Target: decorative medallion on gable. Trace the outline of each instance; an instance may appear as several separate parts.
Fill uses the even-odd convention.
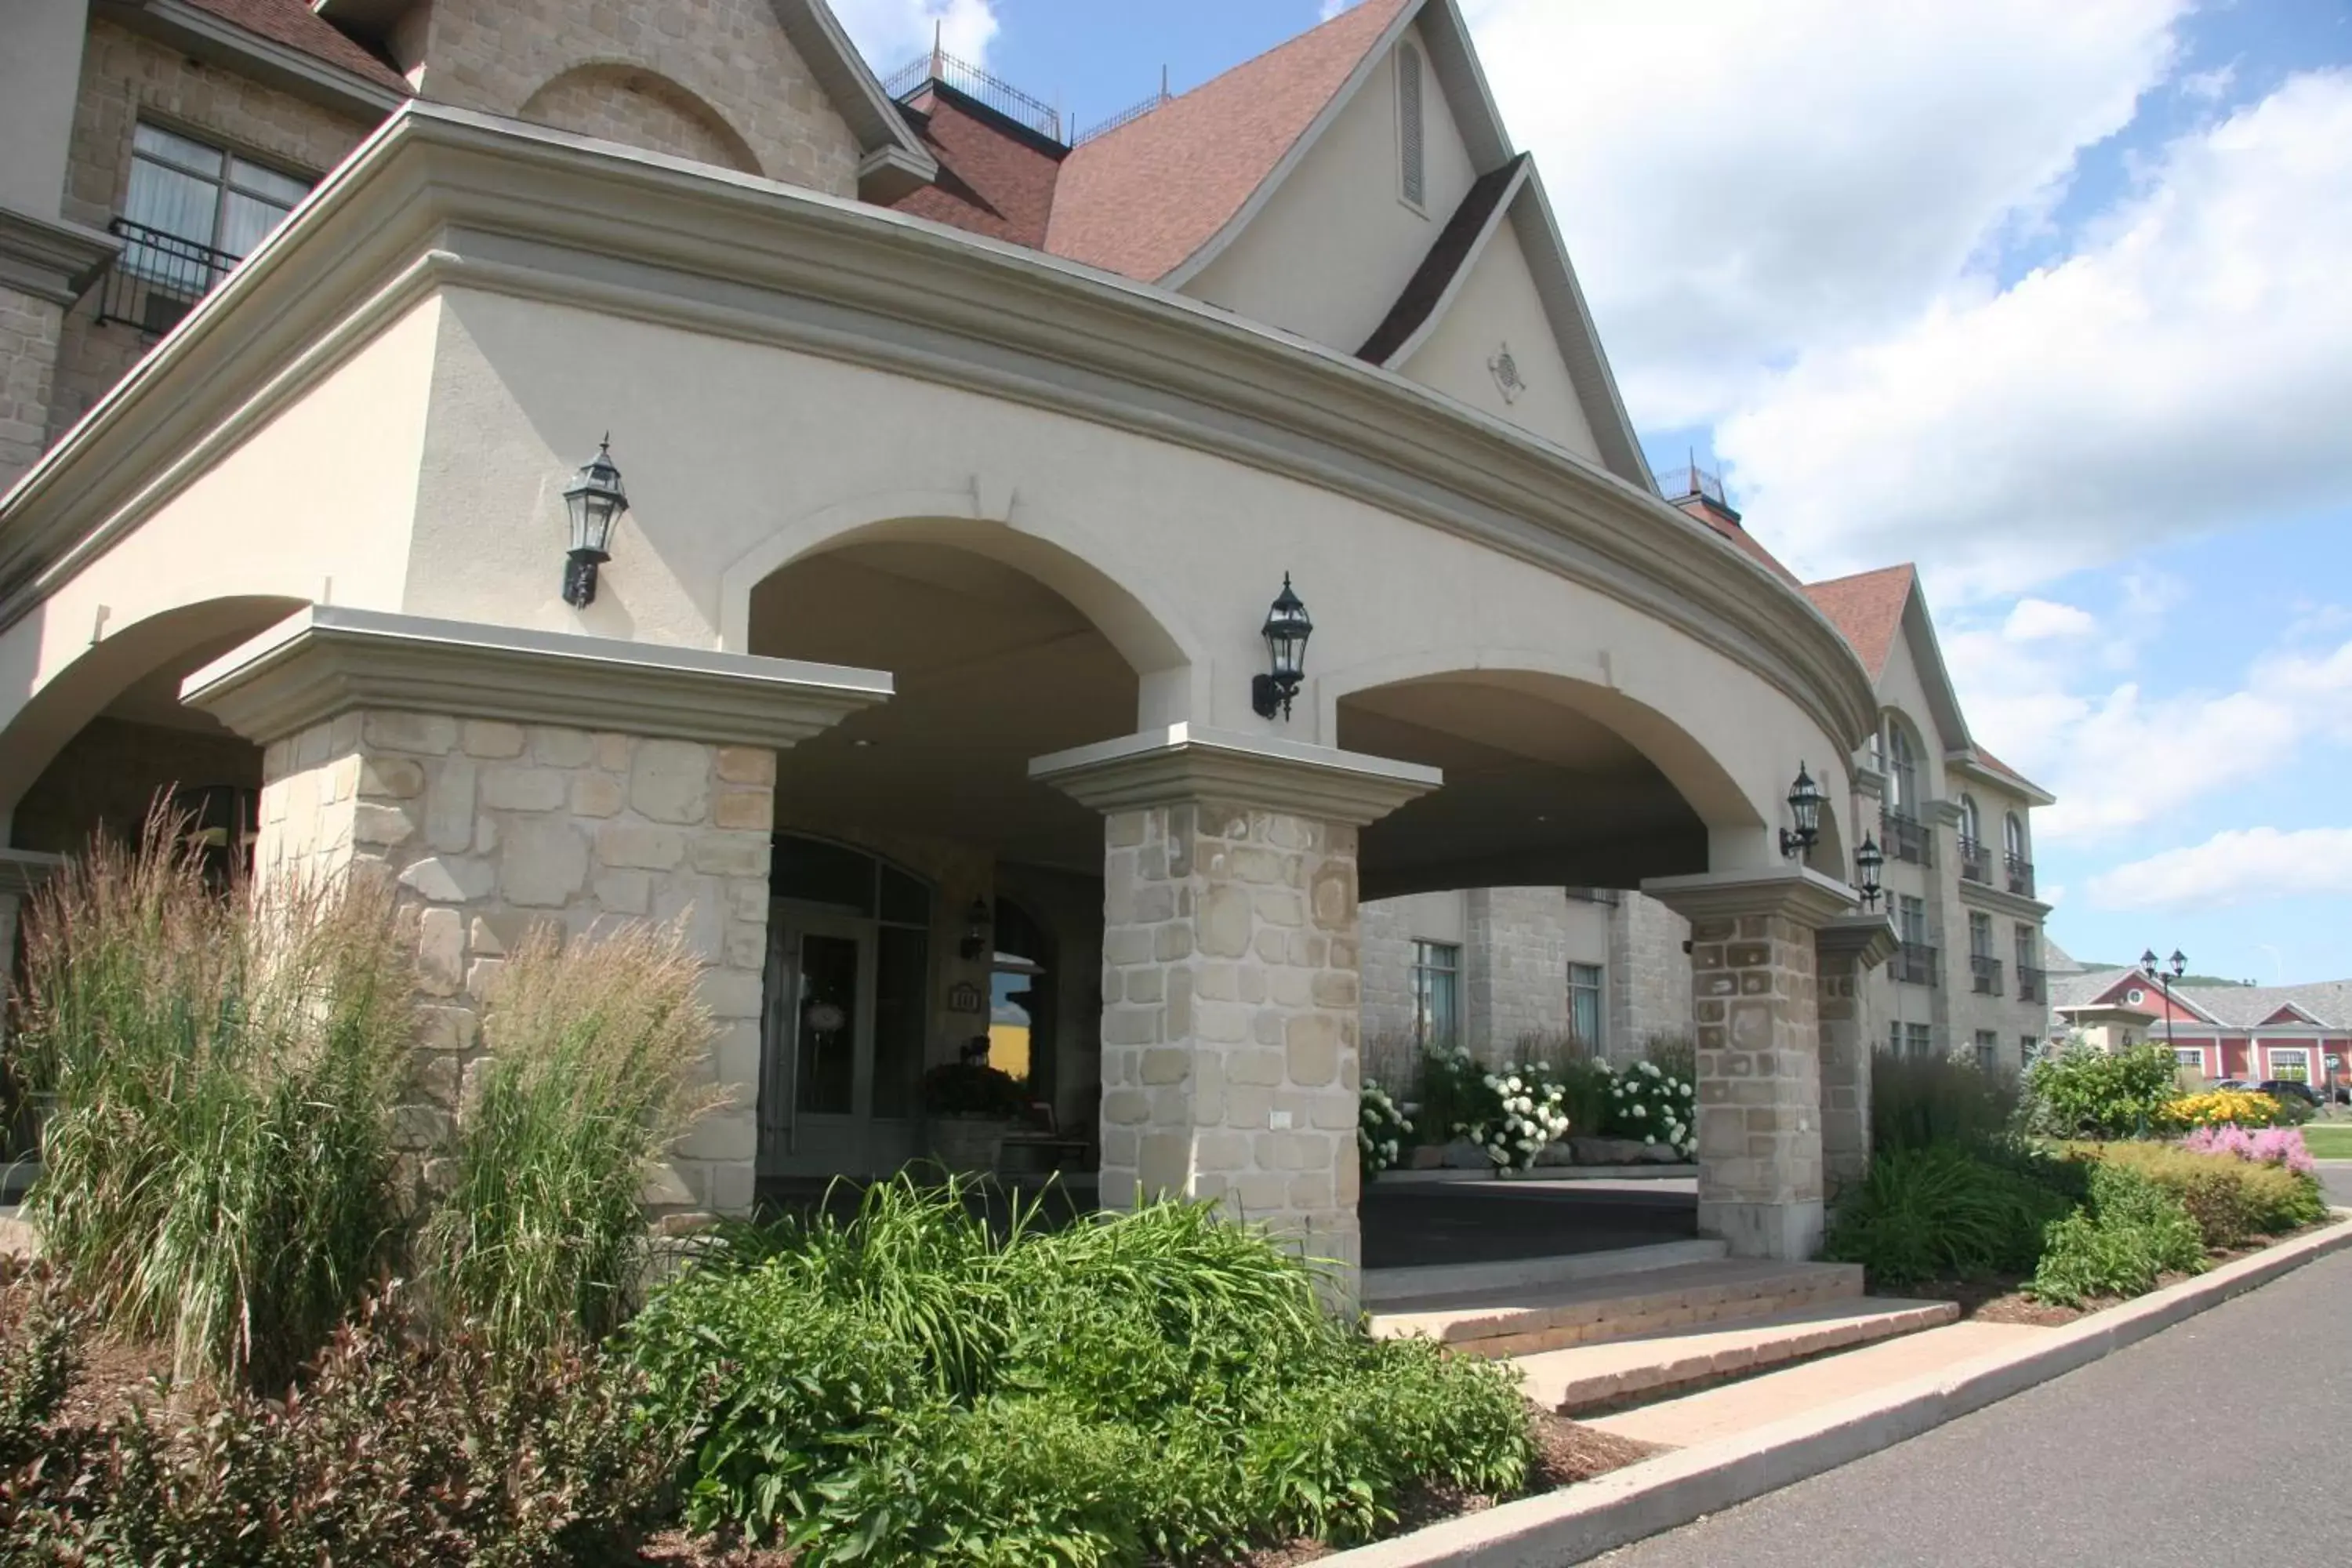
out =
[[[1507,342],[1499,346],[1497,353],[1487,361],[1487,364],[1507,404],[1515,404],[1518,397],[1528,389],[1521,374],[1513,353]]]

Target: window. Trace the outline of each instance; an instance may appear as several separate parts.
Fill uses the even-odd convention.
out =
[[[1902,1055],[1904,1047],[1904,1026],[1898,1021],[1890,1023],[1888,1048],[1891,1053],[1898,1057]]]
[[[2126,1000],[2127,1004],[2136,1006],[2145,1003],[2145,991],[2136,986],[2126,993]]]
[[[1458,985],[1461,950],[1456,945],[1414,941],[1412,978],[1414,1005],[1416,1045],[1454,1045],[1459,1034]]]
[[[2041,1041],[2034,1034],[2024,1034],[2020,1037],[2021,1066],[2030,1066],[2039,1053]]]
[[[1916,1058],[1926,1058],[1933,1054],[1931,1027],[1926,1024],[1913,1023],[1905,1026],[1906,1054]]]
[[[1597,965],[1571,963],[1568,966],[1568,980],[1570,1027],[1577,1040],[1590,1049],[1597,1051],[1601,1046],[1601,1012],[1603,969]]]
[[[1890,763],[1886,787],[1889,808],[1899,816],[1916,817],[1919,805],[1916,752],[1906,731],[1898,725],[1890,724],[1888,738]]]
[[[1969,916],[1969,933],[1971,956],[1990,959],[1992,955],[1992,927],[1990,916],[1980,912],[1972,912]]]
[[[1997,1031],[1980,1030],[1976,1032],[1974,1038],[1977,1066],[1980,1071],[1990,1074],[1997,1070],[1999,1045]]]
[[[2271,1047],[2267,1053],[2270,1069],[2269,1076],[2273,1080],[2307,1084],[2310,1079],[2307,1052],[2304,1048]]]
[[[1423,59],[1415,44],[1406,40],[1398,45],[1396,58],[1401,168],[1401,190],[1403,199],[1416,207],[1423,206],[1425,195]]]
[[[2006,855],[2013,860],[2022,862],[2028,858],[2023,820],[2014,812],[2006,815],[2004,825],[2004,847]]]
[[[1923,898],[1901,894],[1897,900],[1897,916],[1898,934],[1905,943],[1924,944],[1928,941],[1926,905]]]
[[[1978,805],[1971,795],[1963,794],[1960,803],[1961,814],[1960,835],[1965,843],[1972,847],[1981,842],[1980,822]]]
[[[126,242],[101,303],[100,320],[121,321],[159,334],[168,329],[275,228],[309,190],[308,182],[175,132],[141,121],[134,129],[131,167],[121,215],[113,226]]]
[[[2177,1066],[2202,1072],[2204,1065],[2202,1047],[2176,1047],[2175,1054]]]

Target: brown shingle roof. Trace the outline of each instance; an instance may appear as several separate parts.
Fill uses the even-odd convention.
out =
[[[1704,523],[1776,576],[1791,586],[1801,586],[1797,576],[1741,525],[1719,513],[1702,497],[1675,502],[1683,511]]]
[[[933,82],[908,107],[907,116],[941,168],[937,183],[918,187],[893,204],[898,210],[1033,248],[1044,247],[1063,151],[957,90]]]
[[[1857,652],[1874,682],[1883,675],[1900,631],[1904,612],[1916,582],[1915,567],[1907,563],[1805,586],[1804,591],[1816,608],[1837,627]]]
[[[1399,15],[1419,0],[1363,0],[1350,10],[1182,95],[1129,123],[1076,149],[1062,165],[1045,246],[1054,254],[1144,280],[1157,280],[1184,262],[1235,216],[1344,84]]]
[[[193,8],[207,12],[247,31],[364,79],[372,83],[406,94],[409,86],[395,70],[311,11],[302,0],[185,0]]]
[[[1528,155],[1522,153],[1505,164],[1475,180],[1387,315],[1358,352],[1358,357],[1375,364],[1384,364],[1421,328],[1468,259],[1473,247]]]

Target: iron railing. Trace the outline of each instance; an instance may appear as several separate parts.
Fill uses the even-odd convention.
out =
[[[2017,967],[2017,998],[2023,1002],[2047,1002],[2046,970],[2021,964]]]
[[[110,223],[110,231],[125,242],[102,284],[97,321],[126,323],[150,335],[162,336],[174,326],[234,268],[241,258],[120,216]]]
[[[1882,836],[1885,853],[1890,858],[1932,868],[1932,837],[1926,826],[1916,819],[1899,812],[1886,811],[1882,814]]]
[[[1567,888],[1565,891],[1570,900],[1614,908],[1622,902],[1622,893],[1621,889],[1598,888]]]
[[[1988,847],[1978,840],[1964,837],[1958,840],[1960,875],[1964,879],[1985,885],[1991,885],[1992,855]]]
[[[1906,941],[1901,943],[1892,962],[1892,973],[1896,982],[1932,987],[1937,984],[1937,948],[1928,943]]]
[[[1171,96],[1163,87],[1161,90],[1105,120],[1081,130],[1076,130],[1069,142],[1072,147],[1077,147],[1118,130],[1154,111],[1170,101]]]
[[[980,102],[1048,140],[1066,144],[1064,117],[1059,109],[1028,94],[983,68],[935,47],[890,74],[881,85],[892,99],[903,99],[934,80]]]
[[[1695,496],[1708,500],[1727,510],[1733,510],[1727,497],[1727,491],[1719,474],[1700,468],[1695,461],[1653,471],[1654,479],[1663,498],[1671,500],[1678,500]]]
[[[1984,954],[1971,954],[1970,968],[1973,990],[1976,994],[1995,996],[2002,994],[2001,984],[2003,965],[2001,960]]]
[[[2006,881],[2010,893],[2030,898],[2034,896],[2035,887],[2033,864],[2016,854],[2005,855]]]

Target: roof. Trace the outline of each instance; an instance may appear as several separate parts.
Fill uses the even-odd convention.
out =
[[[1045,247],[1054,254],[1150,282],[1168,275],[1226,227],[1315,121],[1413,0],[1361,0],[1355,7],[1084,145],[1064,161]]]
[[[410,93],[409,84],[389,65],[312,12],[306,0],[184,0],[191,8],[208,13],[257,36],[403,94]]]
[[[1032,248],[1043,248],[1064,150],[966,94],[935,80],[901,110],[940,167],[936,183],[918,187],[892,204],[897,210]]]
[[[1802,586],[1796,575],[1738,522],[1703,496],[1669,500],[1684,512],[1703,523],[1780,579],[1792,586]]]
[[[2092,1005],[2118,984],[2138,973],[2130,969],[2105,969],[2064,974],[2052,973],[2048,976],[2050,1002],[2053,1009]]]
[[[2252,1028],[2262,1025],[2283,1008],[2294,1007],[2329,1029],[2352,1029],[2352,981],[2340,980],[2284,986],[2174,986],[2174,993],[2231,1028]]]
[[[1472,259],[1484,235],[1512,189],[1529,155],[1522,153],[1475,181],[1388,314],[1358,351],[1358,357],[1376,364],[1387,364],[1423,326]]]
[[[1916,583],[1916,568],[1910,563],[1804,586],[1805,595],[1856,650],[1874,683],[1882,679],[1901,630],[1905,611]]]
[[[2037,797],[2051,798],[2048,792],[1995,756],[1980,744],[1971,744],[1972,759],[1981,767],[2008,780]]]

